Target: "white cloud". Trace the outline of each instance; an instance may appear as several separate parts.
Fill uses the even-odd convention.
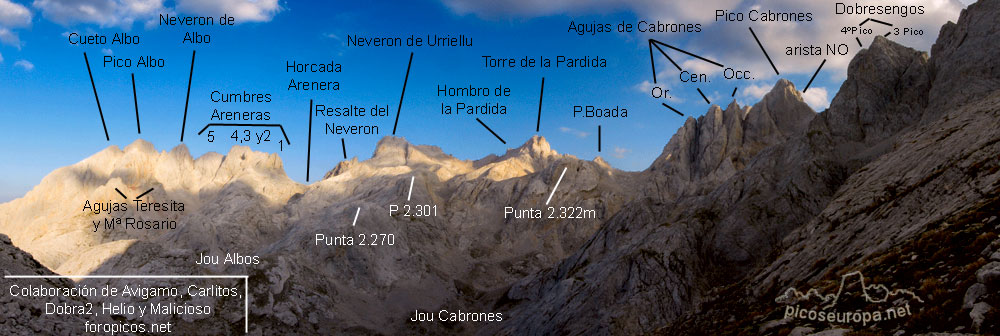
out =
[[[838,27],[855,27],[868,17],[892,23],[897,27],[908,27],[923,30],[923,35],[891,35],[889,39],[915,49],[928,51],[937,38],[941,26],[949,21],[956,21],[969,0],[893,0],[892,5],[923,6],[925,14],[905,15],[834,14],[834,3],[827,1],[775,0],[710,0],[696,1],[623,0],[617,1],[587,0],[553,0],[549,1],[517,0],[480,1],[476,0],[440,0],[458,15],[472,14],[481,17],[533,17],[555,15],[569,15],[564,21],[567,26],[574,15],[601,14],[624,10],[634,13],[636,21],[668,23],[701,23],[702,31],[685,43],[676,40],[674,33],[633,33],[626,36],[626,40],[635,42],[637,53],[646,54],[648,38],[653,38],[733,68],[750,71],[751,79],[735,83],[742,91],[741,96],[757,103],[769,90],[777,77],[810,76],[822,61],[827,61],[816,79],[821,84],[825,79],[844,80],[849,62],[860,49],[853,36],[842,33]],[[635,85],[635,89],[649,95],[652,88],[657,85],[664,89],[670,88],[671,102],[680,103],[687,99],[701,98],[696,93],[688,94],[688,86],[679,83],[677,70],[655,51],[658,85],[646,80]],[[667,49],[663,49],[686,71],[708,73],[713,81],[721,78],[717,71],[724,69]],[[811,13],[812,22],[750,21],[748,15],[754,10],[760,11]],[[829,106],[827,90],[816,87],[810,89],[804,97],[809,105],[818,110]],[[741,22],[715,22],[716,9],[742,13],[745,19]],[[786,47],[819,46],[824,55],[786,55]],[[867,48],[875,36],[888,32],[890,28],[877,24],[865,24],[874,33],[859,38]],[[848,46],[846,55],[825,55],[826,44]],[[780,73],[776,75],[748,28],[752,28]],[[588,18],[576,24],[617,23]],[[639,78],[649,78],[647,72]]]
[[[21,42],[17,34],[13,32],[6,28],[0,27],[0,42],[20,48]]]
[[[66,26],[77,23],[96,24],[102,27],[111,27],[116,26],[128,29],[136,22],[142,22],[147,29],[154,28],[158,23],[159,14],[214,16],[225,14],[235,18],[236,23],[269,21],[276,14],[282,10],[277,0],[219,0],[211,1],[177,0],[176,7],[166,7],[163,0],[35,0],[32,6],[40,10],[45,18]]]
[[[629,149],[624,148],[616,146],[615,146],[613,150],[613,154],[611,155],[616,158],[620,159],[624,158],[627,153],[631,152],[631,150]]]
[[[647,80],[640,83],[635,86],[636,89],[641,92],[645,94],[650,94],[652,89],[654,85],[653,83]]]
[[[646,52],[647,38],[654,38],[734,68],[751,70],[754,80],[773,80],[777,76],[747,28],[751,26],[783,77],[793,74],[811,74],[823,59],[827,61],[820,75],[843,80],[850,60],[860,49],[852,36],[843,34],[838,27],[855,26],[868,17],[892,23],[897,27],[910,27],[923,30],[923,36],[890,36],[893,41],[921,50],[929,50],[943,24],[957,19],[965,5],[958,0],[903,0],[890,2],[894,5],[924,5],[925,15],[836,15],[833,1],[774,0],[725,0],[677,1],[639,0],[605,1],[595,0],[553,0],[549,1],[515,0],[482,1],[474,0],[441,0],[454,12],[460,14],[473,14],[483,17],[498,17],[513,16],[530,17],[563,14],[573,15],[610,12],[624,9],[635,13],[636,20],[657,21],[664,23],[702,23],[702,32],[683,46],[669,40],[673,35],[661,33],[649,34],[635,33],[637,46]],[[812,13],[811,22],[773,22],[749,21],[748,14],[753,9],[761,11]],[[844,44],[850,49],[846,55],[797,56],[785,54],[785,48],[801,45],[821,46]],[[715,22],[715,10],[728,10],[744,14],[744,22]],[[687,70],[689,66],[695,67],[712,66],[707,64],[673,52],[671,56]],[[874,34],[860,38],[867,48],[875,34],[884,34],[889,28],[877,24],[872,26]],[[674,72],[667,76],[676,76],[676,70],[660,57],[657,62]]]
[[[0,43],[11,45],[20,49],[21,43],[18,35],[9,28],[19,28],[26,27],[31,25],[32,15],[28,8],[22,5],[6,0],[0,0]]]
[[[190,0],[178,0],[177,9],[184,12],[190,12],[205,15],[219,15],[226,14],[236,18],[236,23],[249,22],[266,22],[271,20],[275,14],[283,10],[280,6],[277,0],[258,0],[254,1],[246,0],[218,0],[212,1]]]
[[[47,19],[63,25],[70,25],[76,23],[92,23],[103,27],[118,26],[129,29],[135,21],[145,20],[164,11],[163,0],[35,0],[31,5],[40,10]]]
[[[95,0],[91,1],[87,0],[82,1],[64,0],[35,0],[32,5],[43,13],[43,16],[58,23],[65,25],[76,22],[94,22],[103,24],[111,18],[113,12],[112,8],[113,2],[109,1]]]
[[[712,75],[723,72],[724,68],[718,66],[698,59],[691,58],[680,63],[681,68],[693,74],[701,74]],[[706,55],[702,57],[712,60],[715,60],[713,56]],[[679,76],[676,73],[675,76]]]
[[[719,105],[724,109],[732,99],[728,93],[724,95],[721,93],[714,90],[710,92],[705,92],[706,95],[714,105]]]
[[[693,40],[689,48],[703,52],[716,52],[721,54],[719,62],[728,66],[748,68],[756,80],[773,80],[777,76],[747,28],[751,26],[783,78],[793,74],[812,74],[823,59],[827,61],[819,75],[839,80],[845,78],[849,62],[860,49],[853,36],[843,34],[838,27],[855,27],[865,19],[869,17],[892,23],[897,27],[911,27],[923,30],[924,34],[919,36],[889,36],[891,40],[919,50],[929,50],[943,24],[957,19],[964,6],[956,0],[904,0],[893,2],[892,5],[923,5],[926,13],[922,15],[908,15],[904,18],[899,15],[835,15],[833,2],[822,1],[771,0],[747,1],[736,7],[746,15],[751,9],[812,13],[813,20],[809,22],[749,22],[708,25],[701,34],[715,38]],[[823,55],[814,56],[786,55],[787,48],[801,46],[819,46],[823,51]],[[869,46],[875,35],[881,35],[889,31],[888,27],[869,23],[863,27],[873,29],[873,35],[860,37],[865,48]],[[845,44],[848,49],[847,55],[826,55],[825,49],[827,44],[836,45]]]
[[[703,17],[704,8],[730,9],[736,1],[728,0],[700,0],[697,6],[685,1],[635,0],[614,1],[596,0],[550,0],[546,1],[528,0],[510,0],[492,1],[470,0],[443,0],[446,6],[458,14],[472,14],[482,17],[520,16],[529,17],[544,16],[558,14],[571,14],[601,12],[626,8],[638,13],[654,14],[649,17],[656,18],[668,13],[671,14],[672,22],[697,20],[699,22],[708,22],[715,17]]]
[[[30,25],[32,16],[27,7],[7,0],[0,0],[0,25],[7,27],[25,27]]]
[[[0,63],[2,63],[4,59],[3,58],[2,54],[0,54]]]
[[[759,83],[755,83],[744,87],[739,88],[739,92],[740,96],[748,99],[752,103],[748,103],[750,104],[756,103],[762,99],[764,95],[768,93],[772,88],[772,86],[767,85]]]
[[[153,14],[163,8],[163,0],[122,0],[121,5],[127,12],[134,13]]]
[[[113,55],[113,51],[112,50],[107,48],[103,48],[102,51],[103,54],[108,55]]]
[[[19,60],[14,63],[14,66],[19,67],[26,71],[32,71],[35,67],[31,62],[21,59],[23,60]]]
[[[574,129],[567,127],[559,127],[560,132],[571,134],[580,138],[585,138],[590,135],[588,134],[590,133]]]
[[[806,92],[802,94],[802,97],[805,102],[816,111],[822,111],[828,107],[829,107],[830,101],[828,97],[828,92],[826,88],[820,87],[810,87]]]

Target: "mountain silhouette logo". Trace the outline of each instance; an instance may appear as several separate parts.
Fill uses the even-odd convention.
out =
[[[785,305],[785,317],[799,319],[835,323],[861,323],[865,325],[885,320],[889,320],[911,315],[910,302],[924,303],[922,299],[912,291],[907,289],[891,289],[881,284],[868,284],[860,271],[855,271],[843,275],[835,293],[825,294],[814,287],[802,292],[793,287],[789,288],[776,298],[775,302]]]

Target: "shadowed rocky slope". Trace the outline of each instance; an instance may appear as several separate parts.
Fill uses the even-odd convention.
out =
[[[809,285],[857,269],[893,270],[879,278],[896,286],[906,283],[930,293],[930,300],[956,308],[947,315],[967,318],[930,318],[931,313],[919,315],[911,322],[874,327],[879,332],[983,331],[997,299],[994,278],[998,262],[988,263],[991,251],[952,250],[950,256],[908,254],[913,260],[933,257],[941,273],[937,287],[910,278],[938,273],[902,273],[883,259],[899,257],[901,247],[930,233],[954,238],[931,243],[944,245],[963,241],[977,247],[989,246],[996,216],[989,213],[1000,194],[998,112],[1000,80],[989,60],[999,56],[997,24],[985,18],[1000,15],[1000,3],[985,0],[970,6],[958,23],[944,26],[933,58],[880,37],[851,61],[847,78],[830,107],[785,141],[763,149],[742,169],[705,194],[679,197],[669,202],[654,198],[639,199],[614,216],[582,249],[553,268],[516,282],[499,303],[512,310],[513,320],[494,330],[507,334],[563,332],[576,333],[641,333],[659,329],[667,334],[788,333],[796,324],[783,318],[774,299],[789,285]],[[855,327],[826,323],[801,328],[799,333],[846,327]],[[938,230],[959,218],[967,225],[951,231]],[[971,283],[981,284],[970,294],[965,294]],[[942,307],[926,306],[927,311],[943,312]],[[946,291],[947,283],[961,286]]]
[[[5,292],[0,298],[0,333],[7,335],[32,335],[47,334],[70,335],[83,335],[82,326],[87,320],[106,323],[109,319],[103,317],[93,318],[87,318],[75,316],[45,314],[45,309],[39,306],[37,299],[21,295],[21,289],[29,289],[33,287],[56,288],[72,288],[75,284],[65,279],[10,279],[0,277],[0,286],[6,291],[14,285],[17,297]],[[22,276],[49,276],[56,275],[40,264],[30,255],[14,246],[6,235],[0,234],[0,267],[3,271],[3,276],[17,275]],[[75,297],[71,298],[61,297],[50,302],[61,305],[65,304],[82,305],[90,303],[86,298]]]

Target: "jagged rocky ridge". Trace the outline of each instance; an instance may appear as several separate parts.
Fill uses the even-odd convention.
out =
[[[753,157],[762,149],[781,142],[804,129],[815,114],[804,102],[792,83],[783,79],[775,84],[774,88],[752,107],[741,107],[733,101],[725,110],[713,105],[706,114],[697,119],[689,117],[684,124],[672,137],[661,154],[647,170],[647,176],[654,181],[656,188],[644,194],[669,199],[707,192],[746,166]]]
[[[236,146],[226,156],[210,153],[194,160],[183,145],[162,153],[140,140],[122,149],[111,147],[77,164],[54,171],[23,198],[0,206],[0,232],[9,233],[16,244],[34,253],[44,266],[63,274],[251,274],[254,328],[269,334],[290,326],[307,335],[338,331],[384,333],[415,332],[475,332],[479,326],[403,324],[414,308],[431,311],[444,307],[490,308],[485,304],[499,297],[512,283],[568,257],[598,230],[602,222],[639,197],[657,168],[644,172],[626,172],[611,168],[603,160],[585,161],[553,151],[543,138],[537,137],[501,156],[492,155],[477,161],[458,160],[431,146],[412,145],[401,138],[383,138],[371,159],[343,161],[321,180],[309,186],[296,183],[285,176],[280,158]],[[755,108],[732,105],[724,112],[716,106],[711,114],[687,122],[699,132],[673,138],[655,167],[672,170],[681,165],[693,175],[658,180],[656,188],[698,192],[736,171],[756,150],[781,141],[799,124],[776,122],[774,113],[794,113],[799,120],[812,115],[790,83],[782,80]],[[184,212],[169,212],[154,220],[173,219],[182,223],[175,231],[94,231],[90,222],[107,217],[107,213],[79,212],[85,201],[118,200],[117,187],[131,197],[152,186],[156,190],[145,197],[154,202],[173,200],[186,203]],[[553,198],[561,205],[597,209],[597,219],[560,220],[515,218],[504,219],[503,207],[540,208],[563,167],[568,175]],[[397,244],[391,248],[353,248],[314,246],[314,234],[340,235],[361,232],[395,233]],[[438,204],[441,216],[424,219],[384,217],[386,204],[404,204],[410,175],[416,177],[412,203]],[[194,257],[202,253],[216,255],[228,252],[263,256],[262,266],[194,266]],[[238,330],[239,314],[225,314],[182,330],[193,334],[210,330]],[[238,311],[239,301],[210,301],[223,309]],[[732,143],[716,144],[714,134],[731,134]],[[356,207],[363,208],[356,228],[349,225]],[[148,216],[130,211],[116,216]],[[86,280],[89,285],[102,285],[103,281]],[[148,285],[169,283],[150,280]]]
[[[413,145],[400,138],[384,137],[371,159],[343,161],[312,186],[295,183],[284,174],[280,158],[236,146],[226,156],[210,153],[194,160],[183,145],[163,153],[141,140],[121,150],[113,146],[75,165],[56,170],[25,197],[0,206],[0,231],[56,273],[147,274],[250,274],[253,334],[444,334],[636,334],[767,333],[810,332],[843,326],[817,325],[797,326],[774,315],[774,298],[784,289],[822,284],[853,270],[884,271],[885,280],[926,293],[958,318],[914,317],[912,324],[889,325],[878,332],[985,331],[995,326],[1000,258],[995,234],[998,187],[998,114],[1000,71],[993,65],[999,51],[998,1],[981,1],[964,12],[958,23],[943,27],[931,57],[879,37],[851,62],[847,78],[828,110],[817,115],[806,106],[791,82],[782,80],[754,107],[712,107],[704,117],[689,118],[646,172],[616,171],[601,160],[586,161],[557,153],[540,137],[502,155],[471,161],[456,159],[431,146]],[[184,201],[185,212],[165,215],[182,223],[177,230],[162,232],[90,232],[88,222],[107,216],[79,212],[84,201],[117,199],[115,187],[132,196],[154,186],[150,199]],[[598,209],[598,220],[503,219],[503,206],[540,208],[563,167],[569,171],[554,198],[562,204]],[[403,323],[414,309],[433,311],[442,308],[504,312],[504,322],[488,324]],[[363,232],[395,233],[397,244],[391,248],[344,248],[311,245],[315,234],[339,235]],[[238,333],[241,328],[240,302],[218,301],[221,313],[178,330],[185,334]],[[419,219],[386,216],[386,204],[404,204],[411,175],[416,177],[412,203],[439,204],[439,218]],[[255,266],[194,266],[198,253],[260,254],[263,264]],[[923,266],[938,283],[936,287],[908,280]],[[940,241],[968,246],[941,256],[931,253]],[[350,225],[356,207],[363,209],[356,228]]]
[[[371,159],[345,161],[326,174],[323,180],[308,186],[293,182],[284,174],[280,158],[236,146],[226,156],[210,153],[194,160],[183,145],[161,153],[141,139],[121,150],[113,146],[77,164],[54,171],[23,198],[0,206],[0,231],[10,233],[15,243],[34,253],[45,266],[63,274],[251,274],[254,328],[268,335],[292,326],[305,335],[335,332],[392,333],[409,332],[472,333],[480,326],[403,324],[414,308],[430,311],[445,307],[491,310],[488,303],[500,297],[512,283],[568,257],[598,230],[603,221],[640,196],[651,177],[681,165],[692,175],[658,180],[656,189],[702,192],[737,170],[755,151],[783,140],[803,123],[775,122],[775,113],[793,113],[793,117],[777,117],[783,120],[808,119],[812,114],[790,82],[782,80],[754,109],[731,104],[725,112],[715,106],[710,115],[688,120],[687,126],[698,130],[671,140],[662,159],[646,172],[625,172],[611,168],[603,160],[585,161],[554,152],[543,138],[537,137],[501,156],[492,155],[477,161],[458,160],[431,146],[412,145],[401,138],[383,138]],[[85,201],[117,200],[116,187],[132,197],[150,186],[156,190],[145,197],[154,202],[173,200],[186,203],[184,212],[169,212],[156,220],[173,219],[182,223],[176,231],[94,231],[90,223],[108,215],[78,211]],[[553,198],[560,204],[598,210],[596,219],[562,220],[503,218],[503,205],[520,209],[541,208],[562,167],[570,171]],[[340,235],[361,232],[395,232],[397,244],[390,248],[353,248],[314,246],[314,234]],[[404,204],[410,176],[416,176],[412,203],[438,204],[441,216],[424,219],[384,217],[386,204]],[[202,253],[218,255],[228,252],[263,256],[262,266],[194,266],[194,257]],[[238,330],[240,314],[227,314],[181,328],[185,333]],[[239,302],[198,299],[218,306],[220,311],[239,311]],[[356,227],[349,226],[356,207],[364,209]],[[714,134],[730,134],[732,143],[717,144]],[[85,284],[97,286],[106,282],[86,279]],[[167,285],[170,281],[156,280],[146,285]],[[147,216],[130,211],[116,216]],[[41,216],[38,209],[60,209]]]
[[[77,164],[54,171],[23,198],[0,206],[0,231],[10,234],[15,244],[34,253],[42,264],[62,274],[251,274],[254,329],[271,335],[291,327],[303,335],[348,332],[390,334],[427,326],[407,326],[403,323],[414,309],[434,310],[447,305],[463,307],[485,292],[500,290],[511,282],[566,257],[596,230],[601,220],[630,200],[636,174],[613,169],[601,160],[584,161],[554,152],[543,138],[537,137],[505,154],[474,161],[457,160],[434,147],[412,145],[401,138],[387,137],[380,142],[372,159],[344,161],[318,182],[307,186],[293,182],[284,174],[280,158],[236,146],[225,156],[211,153],[193,160],[183,145],[163,153],[141,140],[121,150],[113,146]],[[85,201],[118,200],[116,188],[133,197],[151,186],[156,189],[146,197],[155,202],[173,200],[186,203],[184,212],[167,212],[159,218],[146,218],[132,210],[115,216],[135,216],[146,219],[174,219],[181,223],[175,231],[93,231],[91,222],[108,216],[80,211]],[[503,219],[503,205],[540,208],[564,166],[574,177],[563,182],[554,198],[561,204],[597,209],[598,220],[567,220]],[[315,233],[356,235],[363,232],[396,234],[393,247],[333,247],[313,245]],[[440,216],[424,219],[385,216],[387,204],[405,204],[411,175],[416,177],[412,204],[437,204]],[[195,257],[201,253],[218,255],[228,252],[262,256],[261,266],[194,266]],[[236,332],[243,315],[227,313],[180,329],[186,333]],[[240,312],[240,301],[210,301],[222,311]],[[356,227],[350,226],[356,207],[363,208]],[[86,280],[86,284],[99,285],[105,282]],[[147,285],[169,283],[150,280]]]
[[[988,318],[995,317],[997,262],[989,262],[997,242],[976,254],[995,237],[996,205],[1000,196],[998,107],[1000,80],[993,62],[1000,52],[996,47],[1000,30],[994,18],[1000,13],[998,1],[980,1],[964,11],[958,23],[943,27],[932,57],[879,37],[851,61],[847,78],[828,110],[811,119],[806,129],[758,153],[747,166],[705,194],[663,201],[655,198],[640,199],[621,210],[579,251],[555,267],[519,281],[505,295],[502,304],[512,310],[513,320],[494,330],[507,334],[566,332],[571,333],[642,333],[657,329],[665,334],[787,334],[796,324],[784,319],[774,299],[787,287],[809,285],[858,269],[887,272],[878,279],[928,292],[928,300],[943,305],[923,307],[928,310],[905,323],[872,328],[880,333],[947,331],[986,332],[997,325]],[[835,335],[860,327],[827,324],[796,328],[797,335],[828,329]],[[913,265],[934,265],[934,272],[917,269]],[[936,246],[953,254],[931,254]],[[969,244],[969,249],[953,248],[948,244]],[[922,274],[930,279],[911,280]]]

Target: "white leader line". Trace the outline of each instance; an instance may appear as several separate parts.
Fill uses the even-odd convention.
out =
[[[411,176],[411,180],[410,187],[408,194],[407,201],[410,201],[411,199],[413,189],[414,179],[415,181],[415,176]]]
[[[358,207],[356,213],[355,218],[354,216],[354,221],[352,222],[352,226],[355,226],[360,212],[360,207]]]
[[[566,172],[567,168],[565,166],[564,168],[552,191],[545,204],[548,205],[550,202],[554,194],[558,187]]]
[[[143,278],[160,279],[195,278],[200,279],[223,278],[240,278],[244,279],[245,289],[244,300],[244,315],[245,313],[244,321],[245,333],[248,333],[249,292],[248,275],[5,275],[4,279],[30,279],[53,278],[78,279],[86,279],[90,278],[97,279],[122,278],[129,279]]]

